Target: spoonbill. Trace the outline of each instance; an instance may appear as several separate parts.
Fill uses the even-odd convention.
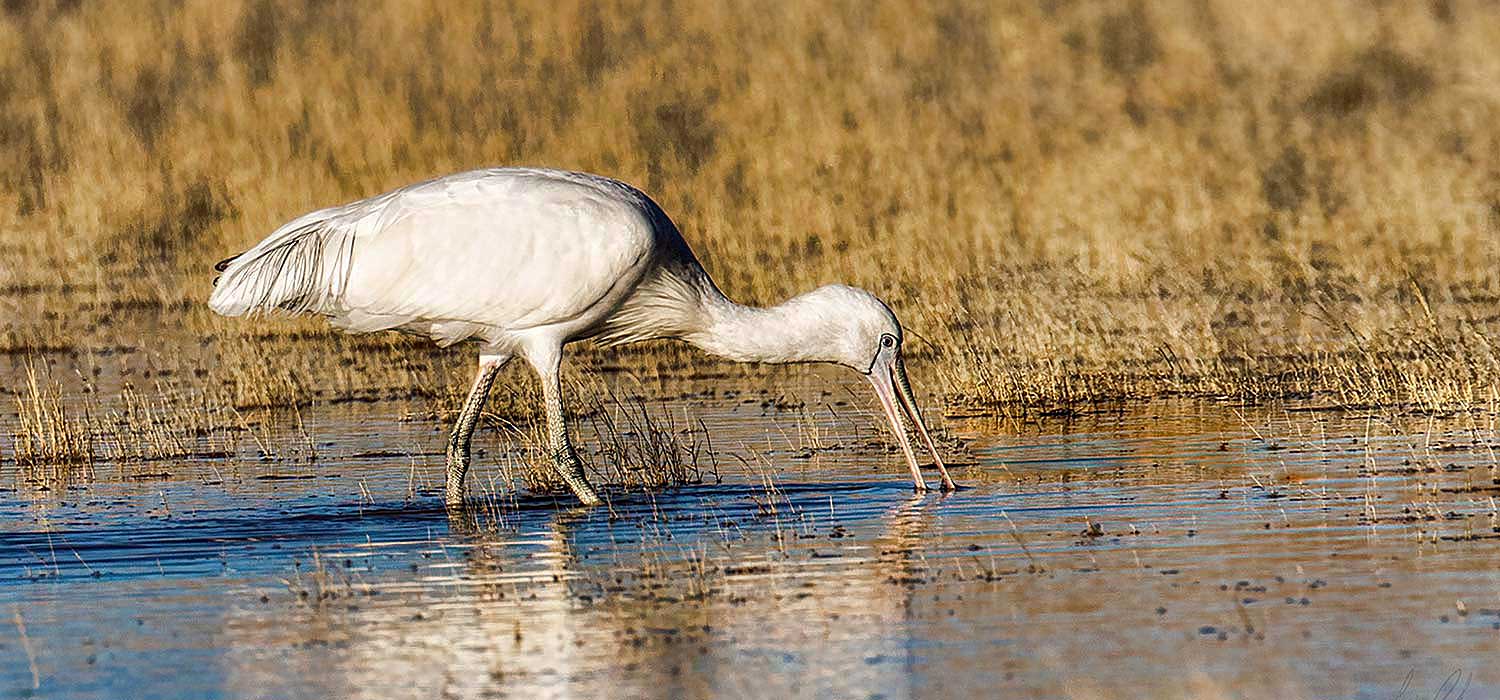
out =
[[[903,329],[890,308],[873,294],[849,286],[827,285],[765,309],[734,303],[718,289],[666,213],[643,192],[618,180],[585,173],[533,168],[492,168],[448,175],[343,205],[311,212],[283,225],[249,250],[221,262],[208,305],[221,316],[307,312],[324,316],[336,327],[355,334],[393,329],[427,336],[443,347],[470,339],[481,343],[477,374],[447,442],[445,504],[462,508],[471,436],[498,370],[517,354],[526,358],[541,379],[550,449],[556,470],[583,504],[600,503],[568,436],[558,375],[564,344],[586,338],[613,345],[655,339],[679,339],[733,361],[775,363],[824,362],[848,366],[869,380],[903,452],[917,492],[927,488],[904,422],[909,416],[940,473],[944,490],[956,489],[921,418],[902,359]]]

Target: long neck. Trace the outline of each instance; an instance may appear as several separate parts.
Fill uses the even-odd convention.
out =
[[[823,350],[825,327],[805,314],[806,308],[796,304],[795,299],[776,306],[764,308],[742,305],[727,298],[715,287],[703,295],[699,327],[682,335],[682,339],[706,352],[735,361],[746,362],[784,363],[820,360],[819,351]]]

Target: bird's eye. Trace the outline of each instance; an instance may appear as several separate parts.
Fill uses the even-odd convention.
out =
[[[896,341],[894,337],[888,334],[884,334],[886,335],[882,335],[880,342],[881,342],[882,347],[889,348],[894,346]]]

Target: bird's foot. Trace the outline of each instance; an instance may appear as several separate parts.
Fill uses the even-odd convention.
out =
[[[580,501],[584,505],[590,506],[599,505],[602,501],[595,490],[589,483],[584,472],[581,461],[572,449],[557,451],[554,456],[554,462],[559,475],[567,487]]]

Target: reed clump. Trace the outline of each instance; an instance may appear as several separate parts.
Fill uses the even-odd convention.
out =
[[[717,460],[706,428],[680,420],[659,408],[653,408],[640,396],[623,396],[594,378],[570,377],[567,383],[569,414],[575,427],[570,437],[594,484],[624,491],[652,490],[719,479]],[[517,420],[486,413],[487,422],[500,428],[501,438],[519,445],[513,460],[501,462],[502,480],[535,493],[567,493],[567,488],[555,471],[544,418],[538,414]]]
[[[101,411],[96,416],[93,428],[101,457],[115,464],[154,462],[193,457],[225,457],[233,454],[237,439],[229,427],[235,425],[235,418],[230,415],[233,409],[216,401],[211,395],[203,392],[186,393],[159,383],[144,391],[127,382],[118,395],[118,407]]]
[[[587,403],[582,415],[589,428],[586,432],[592,436],[594,461],[603,468],[605,483],[635,490],[654,490],[675,485],[700,483],[718,478],[716,460],[707,431],[703,426],[681,423],[668,412],[651,410],[644,399],[592,392],[585,395]]]
[[[21,469],[21,475],[29,483],[47,486],[70,483],[76,469],[87,470],[92,463],[94,435],[87,415],[79,415],[64,403],[62,390],[58,384],[45,379],[33,364],[27,364],[21,389],[14,401],[19,418],[14,437],[14,460]]]
[[[207,362],[241,408],[427,391],[463,371],[404,341],[334,341],[312,321],[225,322],[204,309],[215,260],[243,249],[297,214],[454,170],[501,164],[536,164],[603,172],[640,185],[662,202],[727,293],[764,304],[827,282],[850,282],[881,294],[927,343],[910,342],[913,370],[957,409],[1060,410],[1082,404],[1180,393],[1252,401],[1297,397],[1335,405],[1464,406],[1493,394],[1500,374],[1490,340],[1500,319],[1500,134],[1500,7],[1476,3],[1396,4],[1151,1],[1130,3],[843,2],[765,6],[632,0],[603,7],[587,2],[454,3],[248,0],[205,4],[152,0],[126,5],[37,0],[0,13],[0,302],[0,353],[59,352],[144,343],[161,355],[207,343]],[[581,353],[586,364],[677,376],[703,361],[664,343],[614,355]]]

